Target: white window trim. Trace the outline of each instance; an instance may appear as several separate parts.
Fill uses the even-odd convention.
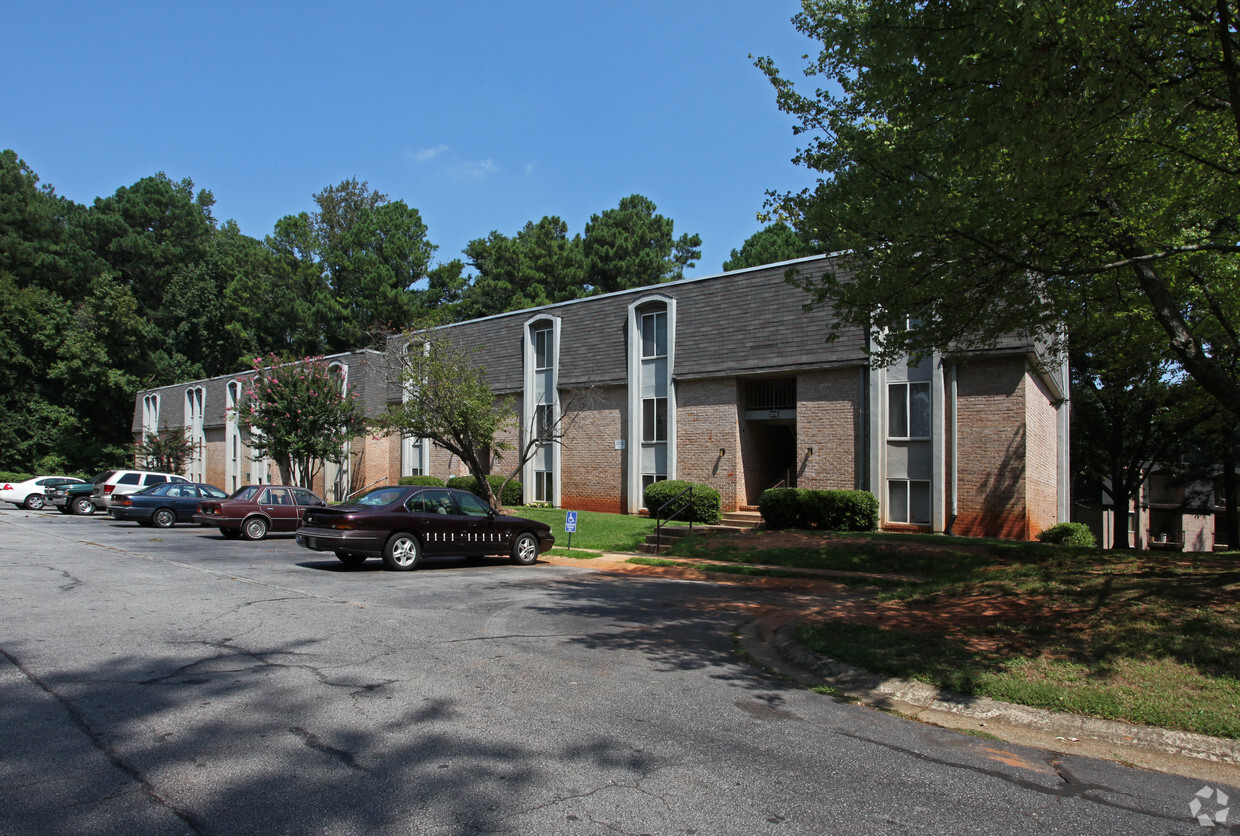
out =
[[[523,328],[522,353],[523,383],[521,410],[522,415],[520,444],[523,450],[535,428],[534,423],[537,407],[544,404],[551,406],[553,417],[558,418],[560,414],[559,383],[559,365],[562,354],[562,318],[541,313],[525,321]],[[552,484],[551,506],[560,507],[562,499],[562,445],[557,443],[547,444]],[[551,330],[551,366],[538,367],[534,341],[534,333]],[[535,457],[531,456],[522,466],[521,479],[523,492],[528,501],[534,496],[535,480]],[[538,394],[537,377],[541,374],[548,374],[549,380],[547,388],[550,400]]]
[[[627,354],[628,414],[625,449],[627,474],[625,497],[625,511],[633,515],[641,510],[643,489],[641,468],[643,399],[641,395],[641,380],[642,360],[642,339],[639,309],[653,303],[661,303],[666,306],[667,320],[667,442],[667,471],[665,479],[677,479],[677,416],[675,377],[675,354],[677,314],[676,299],[660,292],[636,298],[628,307],[627,320]]]

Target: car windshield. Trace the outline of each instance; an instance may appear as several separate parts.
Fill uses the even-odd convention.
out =
[[[400,499],[404,493],[403,489],[392,487],[383,487],[372,490],[346,504],[367,507],[374,507],[387,505]]]

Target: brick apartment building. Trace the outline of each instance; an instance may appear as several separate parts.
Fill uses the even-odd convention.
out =
[[[762,491],[775,485],[871,490],[880,501],[883,526],[1024,539],[1069,516],[1067,364],[1040,356],[1036,345],[1012,340],[957,363],[938,358],[878,368],[867,355],[868,334],[856,329],[829,343],[830,310],[804,311],[805,293],[784,281],[789,268],[810,277],[838,268],[830,256],[815,257],[618,292],[444,326],[445,333],[460,346],[483,346],[488,378],[497,396],[512,395],[521,421],[509,440],[519,446],[519,434],[552,416],[573,413],[562,440],[542,446],[521,473],[526,499],[571,509],[638,513],[644,484],[664,478],[706,483],[720,490],[724,511],[755,505]],[[137,395],[133,425],[136,438],[146,429],[185,426],[203,447],[189,474],[226,488],[277,478],[268,463],[251,458],[245,436],[231,416],[245,373],[148,390]],[[354,439],[345,462],[327,466],[320,486],[332,499],[409,474],[463,475],[461,464],[429,441],[370,436]],[[382,352],[360,351],[329,358],[372,416],[402,391],[391,380],[394,364]],[[405,349],[401,340],[392,340],[387,356]]]

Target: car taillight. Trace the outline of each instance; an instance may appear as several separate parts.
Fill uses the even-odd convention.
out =
[[[327,527],[336,530],[352,531],[356,529],[356,525],[353,521],[339,520],[334,522],[329,523]]]
[[[12,485],[8,483],[4,483],[3,490],[9,491],[13,489]]]
[[[110,495],[114,490],[116,485],[104,484],[104,495]]]

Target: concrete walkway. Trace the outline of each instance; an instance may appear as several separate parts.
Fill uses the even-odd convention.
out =
[[[828,688],[837,698],[908,717],[915,720],[997,740],[1049,750],[1105,759],[1156,771],[1240,786],[1240,741],[1076,715],[957,694],[923,683],[872,674],[806,650],[796,639],[797,625],[814,614],[801,602],[790,609],[769,608],[744,625],[737,636],[741,647],[758,665],[803,686]],[[716,562],[699,560],[675,561],[686,565],[655,567],[626,563],[634,554],[604,553],[602,557],[587,560],[545,555],[540,560],[613,572],[743,585],[801,593],[854,595],[854,591],[831,581],[842,576],[876,577],[862,573],[764,567],[803,574],[808,578],[768,578],[721,574],[693,569],[690,565]]]

